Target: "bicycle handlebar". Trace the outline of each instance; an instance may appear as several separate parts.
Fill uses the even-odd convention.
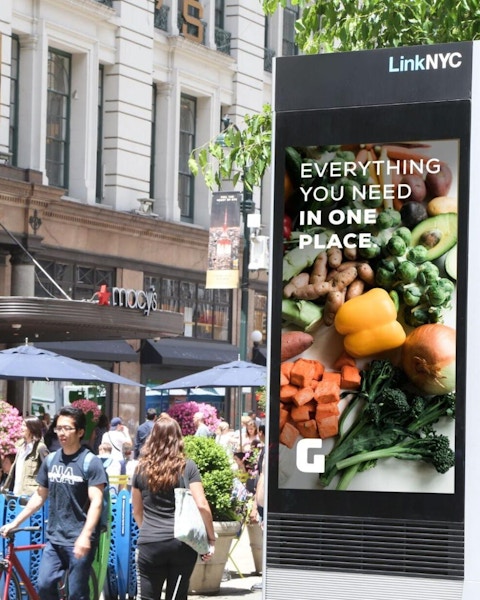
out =
[[[11,530],[7,533],[5,537],[11,540],[13,540],[16,533],[23,532],[33,532],[40,531],[42,527],[38,526],[27,526],[25,527],[18,527]],[[1,531],[4,528],[0,528],[0,533]]]

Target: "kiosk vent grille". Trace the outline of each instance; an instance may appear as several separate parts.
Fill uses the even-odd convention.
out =
[[[267,566],[325,571],[338,571],[387,575],[420,576],[433,578],[462,579],[464,574],[464,536],[463,525],[443,522],[427,522],[356,518],[268,513]]]

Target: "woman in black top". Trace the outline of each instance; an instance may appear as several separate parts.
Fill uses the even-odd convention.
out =
[[[205,496],[200,474],[196,465],[192,460],[185,458],[183,439],[179,424],[169,416],[161,416],[156,420],[151,433],[144,446],[132,483],[132,501],[134,517],[140,529],[137,545],[137,576],[138,582],[137,599],[142,600],[159,600],[164,582],[167,581],[165,600],[187,600],[189,580],[197,558],[197,553],[189,546],[174,538],[175,487],[181,487],[180,480],[181,476],[189,488],[203,518],[210,543],[210,553],[202,556],[203,561],[210,559],[214,551],[215,537],[211,511]]]

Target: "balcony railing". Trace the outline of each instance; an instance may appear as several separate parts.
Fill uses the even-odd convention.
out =
[[[271,49],[265,47],[264,52],[264,70],[271,73],[272,72],[273,64],[273,59],[275,55],[275,51]]]
[[[155,28],[157,28],[167,32],[168,30],[168,18],[170,7],[166,5],[163,5],[159,8],[155,8],[154,19],[154,24]]]
[[[231,49],[231,33],[220,28],[216,27],[215,30],[215,39],[216,49],[220,52],[230,55]]]
[[[113,0],[95,0],[95,1],[108,7],[113,8]]]

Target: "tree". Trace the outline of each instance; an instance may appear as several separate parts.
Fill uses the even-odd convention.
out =
[[[196,177],[200,170],[207,186],[212,190],[215,185],[221,190],[223,180],[231,180],[234,187],[241,178],[247,189],[252,190],[254,186],[259,186],[263,176],[271,161],[271,105],[265,104],[261,113],[252,115],[246,114],[244,118],[244,126],[242,130],[235,124],[228,124],[225,130],[214,138],[198,148],[193,150],[189,159],[189,168]]]
[[[303,53],[314,54],[323,51],[345,51],[472,40],[480,38],[480,0],[322,0],[291,0],[292,4],[299,5],[302,14],[296,22],[296,42]],[[222,179],[233,179],[234,185],[242,176],[248,189],[260,184],[263,175],[271,161],[271,108],[266,104],[259,115],[245,115],[245,128],[241,130],[235,125],[230,125],[224,133],[224,139],[213,139],[191,153],[189,167],[195,176],[201,171],[207,185],[211,190],[216,183],[220,190]],[[270,14],[287,5],[287,0],[262,0],[265,13]]]
[[[391,47],[473,40],[480,38],[480,0],[402,0],[393,2],[392,0],[333,0],[312,2],[311,0],[292,0],[292,4],[298,4],[301,10],[301,16],[296,23],[296,42],[303,53],[308,54],[334,50],[349,51],[382,47]],[[286,4],[286,0],[262,0],[265,13],[270,14]]]

